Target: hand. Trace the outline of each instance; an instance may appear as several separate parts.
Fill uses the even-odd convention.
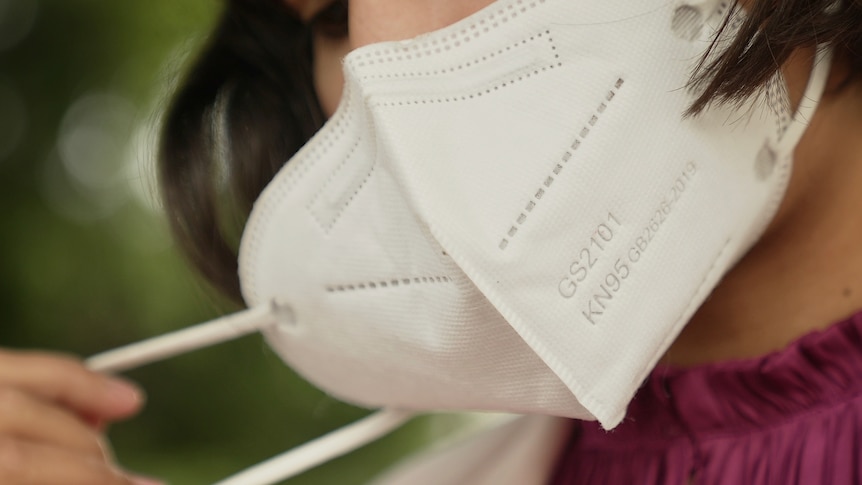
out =
[[[0,350],[0,483],[10,485],[153,485],[157,482],[124,474],[113,465],[110,450],[99,430],[102,424],[126,418],[137,413],[143,404],[143,394],[138,388],[128,382],[88,371],[79,360],[54,354]]]

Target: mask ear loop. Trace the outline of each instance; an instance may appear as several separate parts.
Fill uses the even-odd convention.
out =
[[[783,137],[783,143],[795,146],[806,130],[823,96],[831,70],[833,54],[832,49],[825,45],[819,45],[816,51],[814,62],[807,86],[792,119],[792,123]]]
[[[242,311],[181,330],[122,347],[93,356],[86,361],[87,368],[97,372],[121,372],[248,335],[293,317],[290,309],[273,301],[268,304]],[[295,476],[319,465],[357,449],[393,431],[416,415],[410,412],[386,409],[309,442],[219,482],[215,485],[270,485]]]
[[[270,485],[295,476],[311,468],[324,463],[362,447],[393,431],[415,416],[413,413],[397,410],[382,410],[363,419],[320,437],[217,483],[214,485]]]
[[[86,367],[97,372],[116,373],[129,370],[186,353],[249,335],[279,322],[275,303],[268,304],[221,317],[207,322],[95,355],[86,360]]]

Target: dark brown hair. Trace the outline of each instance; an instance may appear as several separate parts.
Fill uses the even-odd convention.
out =
[[[160,183],[171,228],[189,260],[216,288],[240,302],[236,255],[237,238],[255,199],[277,171],[322,125],[323,116],[313,88],[310,31],[280,0],[229,0],[210,40],[175,95],[163,127],[160,150]],[[862,74],[862,0],[756,0],[735,41],[718,56],[706,56],[691,81],[702,93],[690,108],[693,115],[713,102],[732,102],[746,97],[761,89],[797,48],[831,44],[850,66],[848,81]]]
[[[689,115],[698,113],[711,103],[733,102],[747,98],[755,93],[766,84],[797,49],[806,47],[831,46],[839,60],[849,64],[848,76],[842,84],[846,85],[862,74],[862,0],[755,0],[734,41],[718,56],[712,55],[718,44],[714,43],[695,70],[692,84],[698,87],[701,93],[689,109]],[[727,27],[740,12],[741,7],[735,3],[724,22],[723,29]]]
[[[235,300],[240,301],[236,255],[236,237],[255,199],[285,161],[315,133],[324,121],[312,84],[310,32],[302,22],[278,0],[229,0],[208,44],[189,72],[175,95],[163,125],[159,155],[159,181],[171,228],[183,252],[211,284]]]

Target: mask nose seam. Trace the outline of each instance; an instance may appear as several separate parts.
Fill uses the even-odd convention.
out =
[[[445,276],[423,276],[421,277],[409,277],[395,278],[386,280],[370,281],[357,283],[343,284],[333,284],[325,286],[328,293],[344,293],[361,291],[366,290],[373,290],[404,287],[412,285],[443,283],[452,283],[451,277]]]
[[[370,104],[370,108],[389,107],[399,107],[423,104],[436,104],[456,102],[464,102],[490,95],[494,92],[546,72],[563,66],[559,53],[550,29],[546,29],[542,32],[533,35],[529,38],[519,41],[513,45],[523,44],[530,40],[544,37],[548,39],[547,51],[542,54],[535,53],[532,61],[523,63],[519,69],[510,72],[499,80],[483,88],[463,88],[462,94],[447,95],[429,95],[398,100],[382,101]],[[511,50],[512,45],[499,50],[501,54]],[[481,58],[483,62],[489,60],[494,55],[486,55]]]
[[[364,81],[371,81],[384,79],[401,78],[405,79],[418,78],[455,74],[468,68],[475,67],[519,47],[546,37],[551,45],[551,50],[556,52],[556,47],[553,43],[549,29],[545,29],[541,32],[536,33],[486,54],[474,56],[469,60],[447,67],[430,70],[423,70],[412,72],[400,72],[377,74],[365,74],[360,77]],[[430,56],[445,55],[444,48],[438,46],[432,51],[426,51],[426,55]],[[402,56],[390,57],[385,58],[381,63],[396,63],[403,60]],[[555,59],[559,59],[559,54],[555,54]]]
[[[306,209],[321,229],[328,234],[338,221],[346,208],[358,194],[367,182],[374,170],[374,166],[372,166],[355,189],[353,194],[346,202],[342,203],[337,213],[330,217],[328,221],[324,220],[326,215],[319,213],[318,203],[328,187],[333,183],[336,177],[348,163],[352,158],[357,148],[362,141],[362,137],[357,137],[347,153],[333,171],[328,176],[326,180],[320,187],[307,205]]]
[[[395,55],[397,60],[412,60],[416,58],[422,58],[426,53],[430,54],[429,46],[438,47],[445,50],[450,50],[488,33],[515,18],[546,3],[547,0],[515,0],[501,6],[494,11],[477,13],[475,21],[455,32],[443,34],[449,27],[409,40],[388,42],[366,45],[349,54],[346,62],[358,68],[379,63],[381,57]]]
[[[529,216],[539,204],[556,179],[561,173],[574,154],[587,138],[592,130],[598,123],[602,114],[606,111],[610,102],[614,99],[626,81],[620,76],[605,96],[604,100],[597,106],[596,111],[584,125],[574,141],[553,168],[526,205],[524,211],[518,215],[507,232],[507,237],[503,237],[498,246],[501,251],[506,250],[523,225],[527,222]]]

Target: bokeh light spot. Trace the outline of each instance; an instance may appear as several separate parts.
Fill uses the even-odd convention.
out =
[[[62,121],[58,141],[58,149],[63,165],[73,180],[84,188],[97,190],[106,188],[121,182],[124,174],[124,167],[127,157],[128,141],[134,129],[136,111],[133,104],[120,96],[109,94],[89,94],[77,100],[67,111]]]

